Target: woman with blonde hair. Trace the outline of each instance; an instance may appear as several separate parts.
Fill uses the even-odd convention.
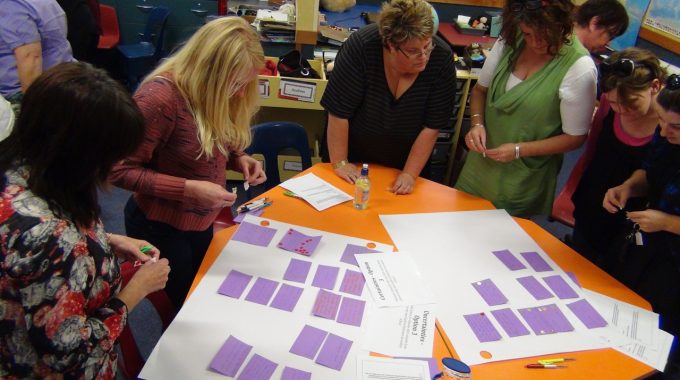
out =
[[[250,144],[250,121],[257,109],[257,74],[264,61],[263,51],[256,33],[245,20],[235,17],[215,19],[199,29],[183,47],[146,77],[134,97],[145,117],[146,129],[144,141],[138,150],[116,166],[113,171],[112,180],[116,185],[134,192],[124,209],[127,235],[145,239],[153,243],[170,262],[172,267],[166,290],[178,310],[181,306],[212,238],[212,225],[220,210],[233,204],[237,196],[226,190],[225,168],[241,171],[250,185],[260,184],[266,180],[261,164],[242,152]]]

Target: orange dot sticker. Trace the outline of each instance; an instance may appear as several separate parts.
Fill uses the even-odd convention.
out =
[[[367,247],[372,249],[376,247],[376,244],[372,242],[366,244]]]
[[[269,226],[270,224],[270,222],[266,220],[262,220],[260,223],[261,226]]]
[[[491,359],[493,356],[490,352],[486,351],[480,351],[480,356],[485,359]]]

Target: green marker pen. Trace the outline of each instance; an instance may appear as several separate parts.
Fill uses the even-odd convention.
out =
[[[140,251],[145,254],[146,254],[150,252],[153,248],[151,245],[146,245],[142,247],[141,246]]]

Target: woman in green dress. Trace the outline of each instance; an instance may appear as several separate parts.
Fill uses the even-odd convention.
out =
[[[573,18],[573,6],[570,0],[543,1],[539,0],[509,0],[504,9],[501,36],[487,58],[477,83],[471,92],[471,128],[464,138],[470,151],[456,185],[457,189],[488,199],[498,208],[506,209],[510,214],[525,216],[550,213],[563,153],[579,147],[586,139],[594,107],[596,92],[597,70],[587,51],[572,33]]]

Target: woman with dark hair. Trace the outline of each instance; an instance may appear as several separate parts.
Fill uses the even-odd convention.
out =
[[[594,263],[606,270],[612,262],[611,242],[615,235],[627,222],[623,213],[610,214],[601,207],[602,199],[608,189],[621,183],[640,167],[647,153],[653,136],[659,121],[657,111],[654,107],[655,100],[667,75],[658,58],[652,52],[639,48],[630,48],[614,53],[600,65],[600,84],[603,91],[598,109],[594,116],[585,151],[573,169],[583,173],[573,195],[575,225],[571,244],[574,249]],[[636,210],[643,205],[630,203],[628,210]]]
[[[169,271],[167,260],[158,260],[159,251],[153,248],[147,257],[140,250],[148,242],[106,233],[101,223],[97,195],[97,188],[105,184],[112,166],[140,144],[144,130],[144,121],[137,107],[122,87],[103,72],[84,63],[66,63],[55,66],[38,77],[25,94],[21,114],[9,137],[0,143],[0,305],[0,378],[116,378],[116,356],[113,347],[127,320],[127,313],[146,295],[164,287]],[[145,262],[122,291],[118,258]]]
[[[665,86],[656,98],[655,106],[659,117],[659,124],[651,144],[650,151],[641,169],[637,170],[622,184],[608,190],[603,201],[603,206],[610,214],[625,211],[630,200],[635,197],[646,197],[648,204],[644,210],[624,212],[630,221],[630,229],[621,236],[633,236],[639,234],[635,248],[623,251],[613,271],[613,276],[651,303],[654,312],[660,314],[660,328],[676,336],[680,336],[680,250],[680,75],[674,74],[668,77]],[[671,353],[665,376],[678,375],[680,371],[679,353],[676,345]],[[632,247],[636,243],[632,242],[627,247]]]
[[[586,139],[594,106],[596,91],[596,68],[587,51],[572,33],[573,19],[573,5],[570,0],[509,0],[504,9],[501,35],[486,60],[478,81],[471,93],[471,128],[464,139],[470,151],[456,185],[457,189],[488,199],[498,208],[503,208],[513,215],[548,214],[552,208],[557,176],[561,165],[563,153],[579,147]]]

